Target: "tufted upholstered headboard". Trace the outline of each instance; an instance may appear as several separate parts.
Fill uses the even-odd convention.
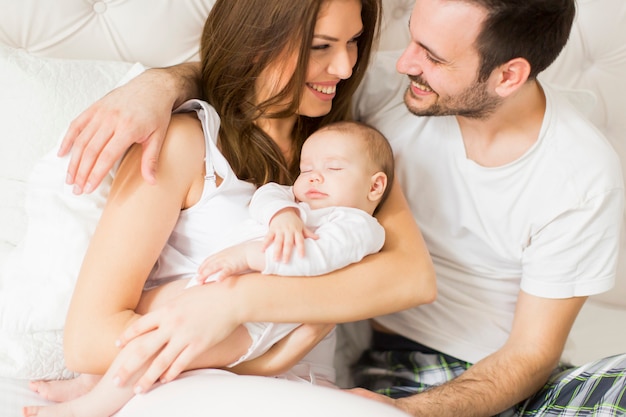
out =
[[[35,55],[77,59],[118,60],[141,63],[147,66],[165,66],[196,59],[200,32],[214,0],[56,0],[52,3],[35,0],[0,0],[0,44],[21,48]],[[553,66],[543,75],[543,79],[568,88],[589,89],[598,95],[598,103],[591,113],[592,120],[607,136],[618,150],[626,156],[626,85],[626,3],[622,0],[578,0],[578,13],[575,26],[566,49]],[[380,49],[401,49],[408,41],[407,23],[413,0],[383,0],[384,6],[383,32]]]
[[[10,46],[24,49],[33,54],[41,56],[79,59],[117,60],[142,63],[147,66],[166,66],[197,58],[198,43],[204,22],[215,0],[185,0],[181,1],[153,0],[63,0],[51,2],[43,2],[36,0],[1,0],[0,31],[0,43]]]
[[[214,0],[57,0],[51,1],[29,0],[0,0],[0,44],[22,49],[37,56],[80,59],[118,60],[142,63],[147,66],[165,66],[197,58],[198,40],[205,19]],[[578,14],[570,42],[555,64],[542,75],[542,79],[566,88],[587,89],[595,94],[598,102],[591,108],[590,117],[599,129],[603,131],[620,155],[626,169],[626,2],[622,0],[578,0]],[[624,241],[616,289],[610,293],[595,297],[590,307],[586,307],[579,320],[588,332],[596,331],[595,324],[606,322],[599,314],[626,314],[626,241]],[[400,49],[408,42],[407,24],[413,0],[383,0],[384,6],[383,31],[380,48],[385,49]],[[626,344],[620,348],[626,352]]]
[[[147,66],[165,66],[196,59],[200,32],[214,0],[56,0],[52,3],[35,0],[0,0],[0,44],[21,48],[35,55],[77,59],[118,60],[141,63]],[[607,136],[620,153],[626,155],[626,84],[626,3],[622,0],[578,0],[578,15],[568,46],[553,66],[543,75],[543,79],[568,88],[589,89],[598,96],[598,102],[591,114],[592,120]],[[407,23],[413,0],[384,0],[384,18],[380,49],[401,49],[408,41]]]

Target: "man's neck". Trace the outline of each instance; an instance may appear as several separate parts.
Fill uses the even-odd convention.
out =
[[[480,119],[457,116],[457,120],[462,134],[467,158],[485,167],[495,167],[505,165],[518,159],[531,148],[538,139],[545,111],[545,96],[543,90],[536,81],[529,81],[522,88],[512,95],[506,98],[492,114],[485,118]]]

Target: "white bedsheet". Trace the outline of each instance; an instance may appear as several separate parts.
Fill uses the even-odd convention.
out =
[[[279,379],[249,376],[238,376],[224,371],[208,370],[186,372],[178,379],[168,384],[159,386],[146,394],[135,396],[115,417],[177,416],[194,417],[219,416],[253,416],[343,417],[347,416],[374,417],[408,417],[405,413],[389,406],[359,397],[340,390]],[[27,381],[4,378],[0,378],[0,417],[20,417],[22,407],[26,405],[45,405],[47,402],[39,398],[28,389]],[[176,401],[182,397],[185,401]]]

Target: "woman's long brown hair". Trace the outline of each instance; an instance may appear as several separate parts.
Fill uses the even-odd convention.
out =
[[[240,179],[259,185],[272,181],[290,185],[298,174],[299,154],[303,142],[313,131],[331,122],[350,119],[351,98],[364,75],[378,32],[381,10],[381,0],[361,0],[362,10],[363,32],[358,41],[358,57],[351,78],[339,82],[331,111],[325,116],[314,118],[299,116],[293,133],[294,141],[294,158],[290,165],[272,139],[254,123],[261,117],[289,117],[297,112],[302,89],[305,84],[309,58],[318,13],[325,2],[334,0],[217,0],[206,21],[201,42],[203,98],[216,109],[221,118],[219,147]],[[256,79],[265,68],[278,62],[290,51],[298,51],[297,65],[293,75],[282,91],[261,103],[256,103],[254,95]],[[280,112],[270,113],[269,107],[285,101],[292,104]]]

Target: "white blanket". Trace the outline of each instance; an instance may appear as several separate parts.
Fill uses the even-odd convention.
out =
[[[2,79],[0,85],[10,99],[0,98],[0,113],[5,127],[9,126],[9,131],[0,136],[0,143],[17,145],[18,152],[2,156],[10,159],[7,163],[19,166],[28,173],[23,178],[3,177],[3,184],[11,184],[18,192],[10,195],[9,208],[21,206],[20,196],[24,196],[25,229],[21,240],[2,260],[0,267],[0,377],[27,379],[58,379],[74,376],[65,368],[62,346],[63,326],[75,282],[86,249],[105,202],[112,178],[110,173],[100,187],[90,195],[75,196],[65,182],[66,169],[69,159],[56,157],[60,132],[56,128],[60,120],[66,127],[75,116],[92,102],[117,84],[121,84],[143,71],[143,66],[124,63],[60,60],[36,58],[19,51],[2,50],[0,55]],[[29,141],[38,143],[37,148],[47,152],[40,160],[22,162],[21,145],[31,160],[36,153]],[[15,124],[15,120],[26,121]]]
[[[112,178],[110,174],[96,192],[88,196],[74,196],[70,187],[64,184],[64,179],[68,158],[59,159],[53,150],[34,167],[27,191],[25,205],[28,220],[25,238],[7,259],[0,275],[0,375],[33,378],[58,378],[72,376],[65,370],[62,351],[62,331],[73,288],[87,247],[105,201]]]

